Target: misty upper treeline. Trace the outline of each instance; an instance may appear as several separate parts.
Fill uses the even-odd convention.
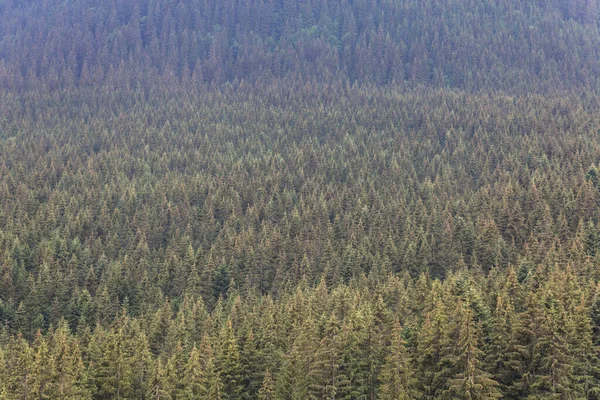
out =
[[[151,0],[0,0],[0,400],[57,399],[349,400],[468,399],[600,399],[600,5],[594,0],[529,1],[445,0],[269,0]]]
[[[599,31],[600,7],[597,0],[230,0],[1,0],[0,6],[0,85],[13,88],[63,87],[105,84],[116,86],[156,85],[159,80],[165,85],[242,80],[260,82],[283,78],[324,82],[337,81],[383,85],[393,83],[409,86],[427,85],[475,90],[545,90],[598,87],[599,81],[600,35]]]

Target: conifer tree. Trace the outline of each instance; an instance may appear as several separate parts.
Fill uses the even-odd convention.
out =
[[[435,304],[433,310],[427,314],[418,335],[417,342],[417,359],[419,382],[419,389],[425,399],[432,399],[439,395],[445,387],[446,381],[449,377],[449,373],[445,358],[447,357],[449,346],[449,337],[447,333],[450,329],[448,319],[447,309],[442,302],[438,300]]]
[[[596,399],[600,398],[600,366],[599,359],[600,349],[593,343],[592,334],[592,323],[587,308],[585,297],[581,296],[579,304],[577,304],[572,313],[574,328],[573,335],[568,340],[575,359],[574,368],[573,372],[577,381],[576,388],[576,392],[587,397],[589,399]]]
[[[206,362],[206,377],[207,393],[205,397],[200,397],[200,399],[205,400],[216,400],[227,399],[227,393],[225,392],[225,388],[221,380],[220,375],[216,369],[213,358],[208,358]]]
[[[242,398],[244,393],[243,378],[243,373],[240,356],[238,342],[234,332],[231,320],[228,320],[225,327],[223,327],[220,337],[220,346],[217,361],[220,378],[223,385],[223,393],[230,399],[238,399]]]
[[[132,391],[133,395],[138,397],[143,395],[146,390],[146,385],[152,365],[152,358],[147,337],[145,333],[142,329],[138,320],[132,320],[126,325],[127,329],[127,339],[124,346],[127,362],[130,366],[132,372],[131,376],[132,384]]]
[[[188,354],[183,349],[180,343],[177,343],[173,352],[168,360],[166,369],[168,374],[169,384],[172,390],[172,397],[177,398],[182,398],[185,391],[185,383],[184,379],[185,375],[185,370],[188,360]]]
[[[369,329],[370,322],[366,321],[361,312],[351,309],[349,314],[346,319],[347,321],[343,328],[342,334],[345,339],[345,344],[342,351],[343,363],[345,367],[344,375],[348,378],[348,383],[344,389],[340,392],[340,398],[362,398],[367,396],[371,392],[375,392],[374,384],[376,371],[379,361],[375,354],[380,353],[377,345],[372,342],[377,342],[377,340],[371,340]]]
[[[183,389],[177,392],[177,398],[189,400],[199,399],[206,395],[207,391],[205,372],[202,367],[200,354],[195,345],[189,355],[181,381]]]
[[[575,359],[569,346],[568,339],[573,333],[573,323],[566,313],[563,304],[550,293],[547,293],[544,299],[543,318],[533,354],[534,375],[530,387],[530,398],[562,398],[577,397],[578,393],[575,390],[576,379],[574,375],[574,369]]]
[[[51,396],[55,372],[52,357],[49,350],[48,344],[45,337],[38,331],[36,337],[32,346],[33,356],[32,372],[31,377],[32,389],[31,396],[38,398],[46,398]]]
[[[203,338],[198,351],[191,350],[190,357],[186,366],[185,378],[186,392],[186,399],[200,399],[205,400],[221,398],[225,398],[226,394],[223,391],[223,387],[220,376],[215,364],[215,359],[211,343],[209,338],[206,334]]]
[[[5,351],[0,347],[0,398],[4,399],[8,398],[8,386],[7,388],[8,380],[8,373],[6,363],[5,355]]]
[[[261,387],[258,393],[258,400],[276,400],[275,394],[275,390],[273,381],[270,372],[267,370],[264,375],[264,379]]]
[[[385,362],[382,367],[380,380],[381,380],[377,398],[382,399],[399,400],[406,400],[420,397],[416,389],[417,383],[412,366],[412,362],[411,357],[406,347],[406,343],[402,335],[402,329],[399,322],[396,322],[392,336],[390,346],[386,350]]]
[[[492,318],[489,336],[489,341],[486,350],[487,354],[485,360],[486,370],[490,372],[498,382],[501,389],[511,385],[517,377],[510,363],[510,342],[513,337],[513,320],[515,316],[514,311],[510,297],[501,294],[497,296],[496,304],[496,308]]]
[[[350,382],[348,378],[345,374],[345,368],[343,354],[344,347],[346,343],[346,327],[342,326],[333,312],[325,324],[324,336],[320,343],[315,356],[315,361],[310,372],[311,379],[314,379],[310,389],[310,394],[311,398],[315,398],[331,400],[342,397],[344,393],[348,388]]]
[[[171,393],[172,389],[170,382],[168,377],[169,373],[163,365],[159,357],[154,367],[148,383],[148,391],[146,395],[146,398],[154,400],[168,400],[172,399]]]
[[[34,355],[32,350],[28,344],[22,336],[19,335],[15,338],[11,339],[8,349],[9,356],[6,359],[6,368],[7,372],[6,389],[9,398],[27,398],[31,397],[35,389],[35,381],[33,377],[34,371],[33,365],[34,361]]]
[[[535,354],[534,346],[538,339],[544,315],[543,311],[540,307],[540,303],[535,293],[529,292],[524,303],[524,310],[516,315],[513,325],[513,333],[508,345],[505,357],[505,374],[509,376],[512,382],[504,390],[507,396],[514,398],[528,397],[531,380],[535,373],[535,368],[533,362],[533,358]]]
[[[481,334],[481,328],[474,320],[474,316],[470,307],[462,305],[462,301],[458,307],[459,315],[458,339],[456,345],[456,353],[453,362],[455,366],[455,372],[453,377],[448,380],[448,387],[443,396],[459,399],[494,399],[501,398],[502,394],[498,388],[498,383],[492,379],[491,375],[482,369],[482,360],[484,353],[479,347],[479,338]]]
[[[101,333],[93,335],[92,342],[98,341],[98,350],[93,352],[98,358],[93,360],[95,376],[94,379],[99,395],[108,397],[121,398],[128,395],[131,389],[131,377],[132,371],[126,356],[124,347],[125,343],[123,335],[123,328],[111,329],[104,335]]]
[[[319,377],[314,375],[315,370],[314,366],[318,343],[318,339],[314,320],[309,316],[301,326],[295,328],[292,334],[295,339],[291,346],[291,348],[284,356],[282,367],[277,377],[276,386],[277,397],[286,400],[299,400],[309,398],[309,390],[311,386]]]
[[[53,364],[52,387],[52,397],[64,399],[82,399],[91,398],[91,394],[87,390],[85,371],[79,348],[79,343],[72,337],[64,319],[53,333],[52,337],[50,350]]]
[[[247,398],[255,398],[260,388],[264,375],[258,371],[260,366],[264,364],[258,350],[256,341],[252,329],[250,329],[243,345],[241,357],[241,363],[243,371],[243,381]]]

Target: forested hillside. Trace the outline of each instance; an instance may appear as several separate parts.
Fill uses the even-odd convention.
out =
[[[0,0],[0,399],[380,400],[435,399],[600,399],[600,11],[595,0],[531,1],[445,0],[236,0],[66,0]]]
[[[367,82],[382,85],[393,83],[409,86],[429,85],[479,90],[549,90],[598,86],[600,50],[600,7],[597,0],[349,0],[66,0],[2,0],[0,6],[0,86],[28,88],[107,84],[118,87],[144,85],[209,82],[218,84],[226,81],[241,80],[260,82],[286,77],[298,80],[339,81],[362,84]]]

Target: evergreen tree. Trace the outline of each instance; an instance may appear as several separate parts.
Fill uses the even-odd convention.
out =
[[[432,399],[439,395],[444,388],[450,373],[446,358],[448,354],[450,343],[448,334],[449,328],[447,309],[441,301],[437,301],[432,311],[426,315],[417,339],[417,359],[419,382],[419,390],[422,392],[425,399]]]
[[[32,346],[33,356],[33,363],[31,366],[31,378],[32,388],[31,395],[35,398],[47,398],[51,397],[53,384],[55,383],[53,378],[57,371],[54,370],[54,363],[45,337],[39,332],[38,332]]]
[[[0,348],[0,398],[8,398],[8,386],[7,388],[8,380],[8,374],[5,357],[5,352]]]
[[[264,375],[258,371],[260,366],[264,364],[258,350],[256,342],[252,328],[248,333],[243,345],[241,357],[241,363],[243,370],[243,381],[245,389],[245,394],[247,398],[255,398],[261,386],[262,380],[264,380]]]
[[[276,400],[275,394],[275,390],[273,381],[270,372],[267,370],[264,375],[264,379],[261,387],[258,393],[258,400]]]
[[[381,384],[378,393],[378,399],[402,400],[406,400],[420,397],[416,388],[417,384],[412,367],[412,359],[406,347],[406,343],[402,335],[402,329],[399,322],[396,322],[391,340],[390,346],[387,350],[387,355],[381,371]]]
[[[200,354],[195,345],[191,351],[185,367],[184,374],[181,380],[183,388],[178,393],[176,397],[178,398],[190,400],[199,399],[206,395],[208,389],[207,389],[205,372],[201,363]]]
[[[50,352],[53,365],[53,373],[52,378],[53,382],[52,393],[51,397],[65,399],[83,399],[92,398],[87,389],[85,370],[81,356],[78,342],[71,334],[64,319],[53,333],[51,340]]]
[[[585,297],[581,295],[581,299],[574,309],[572,315],[574,327],[573,335],[568,340],[575,359],[574,368],[573,372],[577,380],[576,392],[590,399],[595,399],[600,398],[600,377],[599,348],[593,343],[592,336],[592,326],[590,316],[586,311],[587,307]]]
[[[482,360],[484,353],[479,347],[479,338],[481,335],[481,328],[474,320],[474,316],[470,307],[466,307],[459,302],[459,318],[458,339],[456,345],[456,352],[454,362],[456,371],[453,377],[448,380],[448,388],[444,395],[450,398],[463,399],[492,399],[501,398],[502,394],[498,388],[498,384],[490,375],[482,369]]]
[[[530,398],[561,398],[576,397],[574,368],[575,360],[568,343],[568,337],[572,334],[573,324],[560,301],[554,297],[551,293],[547,293],[544,299],[543,320],[533,353],[534,373],[530,388]]]
[[[160,359],[158,359],[154,367],[148,383],[148,391],[146,395],[146,398],[155,400],[159,400],[163,399],[168,400],[172,399],[171,392],[172,388],[169,381],[168,376],[168,371],[164,368]]]
[[[36,389],[33,376],[34,366],[34,355],[32,350],[23,337],[20,335],[10,341],[8,351],[9,356],[6,359],[6,368],[7,372],[6,389],[9,398],[30,398]]]
[[[501,295],[497,296],[496,307],[491,323],[488,344],[486,350],[487,354],[485,360],[486,370],[489,371],[498,382],[502,390],[511,385],[518,377],[514,368],[516,365],[511,365],[510,342],[514,336],[513,328],[515,314],[510,297]]]
[[[301,326],[295,328],[292,334],[295,339],[292,344],[289,352],[285,354],[282,367],[277,377],[276,386],[276,391],[278,398],[289,400],[299,400],[309,398],[309,389],[319,377],[315,375],[315,359],[318,343],[318,339],[314,320],[309,316]]]
[[[217,359],[218,370],[223,387],[223,393],[230,399],[242,399],[244,394],[243,377],[243,373],[240,356],[238,342],[234,332],[231,320],[228,320],[220,335],[220,346]]]
[[[345,368],[343,355],[343,351],[347,335],[346,327],[342,327],[336,316],[332,313],[325,325],[325,329],[323,338],[320,343],[315,356],[315,361],[309,373],[312,379],[314,379],[309,391],[310,398],[333,400],[337,398],[342,398],[344,393],[348,390],[350,382],[348,378],[345,374]]]

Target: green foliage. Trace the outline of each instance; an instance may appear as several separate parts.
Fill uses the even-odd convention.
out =
[[[4,1],[0,16],[0,54],[3,60],[0,85],[17,89],[43,87],[51,90],[61,87],[109,85],[115,88],[153,86],[159,79],[166,88],[180,85],[187,88],[205,83],[218,84],[235,81],[258,82],[280,78],[298,77],[308,81],[407,85],[477,89],[552,90],[556,88],[597,88],[600,34],[598,27],[599,10],[596,1],[567,0],[538,2],[473,0],[455,1],[432,0],[425,3],[406,0],[347,1],[293,0],[265,2],[249,1],[241,4],[235,0],[195,0],[170,4],[150,0],[80,1],[49,0],[45,2]],[[55,37],[80,39],[76,41],[56,40]]]
[[[416,388],[418,381],[412,368],[411,357],[406,347],[406,343],[402,335],[402,329],[399,323],[396,323],[390,345],[387,351],[387,355],[381,373],[381,385],[378,394],[378,398],[382,399],[399,400],[405,400],[418,398],[419,394]]]
[[[261,387],[258,393],[258,400],[273,400],[276,398],[275,395],[274,384],[270,372],[267,370]]]
[[[279,1],[195,0],[175,2],[136,0],[28,1],[0,1],[0,351],[0,398],[241,400],[248,399],[564,399],[600,399],[600,200],[598,158],[600,153],[599,38],[597,1],[387,1],[291,0]]]
[[[223,386],[222,390],[227,399],[238,399],[243,398],[244,391],[243,380],[243,372],[237,337],[236,339],[231,320],[228,320],[225,327],[221,331],[219,340],[221,345],[217,354],[217,360],[220,378]]]
[[[472,310],[459,303],[458,335],[453,363],[455,371],[453,377],[448,380],[447,387],[447,391],[444,397],[448,396],[453,399],[497,399],[502,397],[502,393],[498,388],[498,383],[493,379],[491,375],[482,369],[482,359],[484,355],[483,351],[479,347],[480,327],[476,322]]]

